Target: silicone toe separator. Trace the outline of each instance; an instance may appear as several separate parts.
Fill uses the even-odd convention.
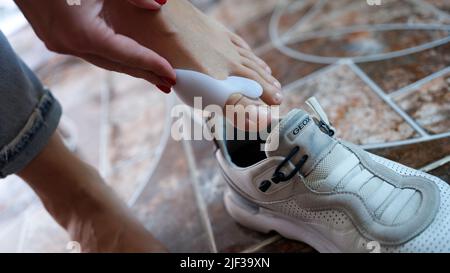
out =
[[[177,83],[174,87],[174,89],[180,99],[186,104],[194,108],[194,97],[202,97],[202,107],[204,108],[209,105],[217,105],[223,108],[231,95],[238,93],[242,94],[244,96],[254,99],[261,97],[263,90],[260,84],[253,80],[241,77],[232,76],[224,80],[218,80],[205,74],[194,71],[176,69],[177,79]]]

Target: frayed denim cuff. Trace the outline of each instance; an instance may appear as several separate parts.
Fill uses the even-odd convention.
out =
[[[20,171],[32,160],[40,153],[47,144],[58,126],[62,111],[60,104],[52,95],[49,91],[46,91],[40,100],[34,111],[33,111],[25,125],[19,133],[10,143],[3,147],[0,147],[0,179]]]

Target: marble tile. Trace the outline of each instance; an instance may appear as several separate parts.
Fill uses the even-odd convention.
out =
[[[98,168],[100,161],[99,147],[100,147],[101,136],[100,132],[101,128],[101,101],[100,94],[98,94],[90,100],[77,107],[71,108],[65,108],[64,113],[64,118],[67,119],[75,125],[77,135],[78,139],[76,149],[76,153],[85,161],[91,165]]]
[[[64,115],[74,126],[77,139],[78,139],[76,152],[91,165],[98,167],[99,163],[100,132],[101,124],[101,93],[105,86],[105,73],[104,71],[89,64],[74,58],[61,58],[52,63],[48,63],[38,74],[46,86],[48,86],[63,107]]]
[[[305,25],[301,30],[306,31],[336,29],[348,26],[378,24],[401,23],[441,23],[440,18],[437,14],[422,7],[410,1],[383,0],[381,5],[368,5],[366,1],[350,0],[341,0],[337,1],[330,1],[314,16]]]
[[[276,4],[278,0],[229,0],[225,1],[222,1],[211,10],[210,14],[215,18],[227,26],[234,29],[235,28],[251,21],[255,19],[269,11],[273,9]]]
[[[1,224],[0,231],[0,253],[14,253],[18,252],[18,246],[20,241],[22,237],[22,232],[24,229],[24,225],[26,220],[23,214],[15,218]]]
[[[321,68],[325,67],[325,65],[306,62],[297,60],[285,55],[273,47],[259,54],[262,59],[271,67],[273,72],[273,76],[277,78],[283,85],[285,85],[302,78]]]
[[[216,5],[221,1],[219,0],[191,0],[190,2],[196,6],[196,7],[205,12],[209,12],[207,11]]]
[[[23,237],[18,246],[18,252],[33,253],[61,253],[70,252],[67,248],[70,238],[67,232],[60,226],[53,219],[43,206],[39,205],[29,211],[26,216],[26,221],[23,233]]]
[[[130,199],[141,184],[147,182],[145,181],[154,165],[155,153],[159,145],[163,144],[163,133],[166,126],[166,97],[148,83],[142,80],[135,79],[128,76],[115,73],[111,73],[111,87],[109,107],[109,125],[110,131],[108,151],[108,157],[110,161],[111,169],[108,173],[107,181],[116,191],[122,199],[126,201]]]
[[[5,179],[0,180],[0,231],[4,225],[18,218],[22,217],[23,212],[29,207],[35,204],[40,202],[37,197],[33,190],[22,180],[16,176],[10,176]]]
[[[145,81],[114,73],[112,77],[112,90],[110,94],[109,120],[110,124],[110,138],[109,157],[113,166],[125,160],[129,160],[136,157],[141,157],[154,151],[161,141],[162,134],[166,125],[166,103],[165,96],[154,87]]]
[[[323,4],[319,1],[308,0],[304,1],[289,0],[287,1],[283,1],[284,5],[281,7],[281,11],[279,21],[275,21],[279,35],[284,35],[289,29],[288,37],[293,38],[301,36],[306,32],[314,31],[324,29],[330,29],[330,21],[335,24],[337,23],[332,21],[334,20],[338,20],[342,21],[341,17],[345,17],[346,13],[357,10],[360,11],[365,7],[361,1],[347,0],[343,0],[327,1]],[[345,23],[341,22],[341,26]],[[329,20],[331,17],[333,20]]]
[[[167,246],[170,251],[175,252],[210,252],[210,246],[206,232],[202,224],[194,193],[189,171],[186,156],[185,158],[182,144],[171,139],[166,148],[162,159],[155,172],[142,193],[133,207],[133,209],[149,231],[158,239]]]
[[[316,38],[300,42],[293,43],[289,43],[288,47],[300,52],[312,55],[327,57],[338,57],[342,58],[349,57],[366,56],[392,52],[406,49],[424,44],[429,42],[447,37],[447,32],[436,30],[435,31],[397,30],[378,32],[364,30],[344,35],[334,34],[327,37]]]
[[[448,163],[431,171],[429,173],[436,176],[440,178],[446,182],[450,184],[450,163]]]
[[[328,115],[330,120],[337,129],[337,136],[341,138],[357,144],[364,144],[381,143],[411,138],[415,136],[415,131],[395,112],[376,95],[351,69],[345,66],[337,66],[326,71],[285,94],[285,101],[281,106],[281,110],[282,114],[289,112],[291,109],[296,108],[308,109],[304,102],[311,96],[315,96],[321,104]]]
[[[450,14],[450,3],[446,0],[422,0],[424,1],[430,4],[431,4],[440,10],[446,12]]]
[[[157,164],[155,154],[148,154],[150,155],[140,158],[138,158],[117,164],[111,171],[111,173],[107,176],[106,180],[107,184],[111,186],[121,199],[127,202],[131,199],[136,192],[148,179],[155,164]]]
[[[424,51],[413,54],[386,60],[359,64],[360,66],[385,92],[390,93],[415,82],[450,65],[450,45],[448,42],[447,44]]]
[[[19,247],[21,242],[25,242],[24,237],[29,224],[30,215],[29,211],[40,205],[40,201],[30,187],[26,183],[16,176],[10,176],[0,181],[0,253],[22,252],[22,251]]]
[[[447,32],[442,30],[407,30],[373,31],[366,27],[358,31],[345,34],[340,34],[337,30],[344,27],[363,25],[388,24],[393,23],[397,24],[402,23],[412,24],[417,23],[423,24],[428,23],[438,24],[442,22],[439,16],[433,12],[429,11],[414,3],[403,1],[383,1],[381,6],[371,6],[363,1],[355,1],[329,1],[316,13],[305,21],[297,30],[291,33],[288,45],[292,49],[309,54],[330,57],[347,57],[364,56],[401,50],[416,46],[442,38],[447,37]],[[304,38],[311,31],[327,31],[332,29],[337,29],[327,36],[296,42],[296,38]]]
[[[272,18],[273,14],[273,10],[269,10],[269,11],[256,19],[242,25],[236,29],[236,33],[246,40],[252,48],[256,49],[271,42],[269,32],[270,22]],[[296,25],[299,20],[312,8],[314,1],[304,1],[305,4],[298,4],[294,5],[283,13],[280,19],[278,31],[280,35],[284,34],[289,30]]]
[[[269,26],[271,15],[272,17],[272,12],[269,12],[258,18],[237,28],[235,31],[235,33],[242,37],[250,46],[251,48],[256,49],[270,42],[269,30]]]
[[[448,74],[433,80],[422,86],[416,91],[407,93],[395,99],[396,101],[402,109],[415,119],[418,124],[424,128],[431,134],[436,134],[450,131],[450,72]]]
[[[414,168],[420,168],[432,163],[450,154],[450,137],[430,141],[417,143],[416,144],[404,145],[399,146],[390,148],[376,149],[370,150],[370,152]]]
[[[222,178],[219,167],[214,155],[214,145],[206,141],[191,141],[200,177],[200,188],[203,200],[205,201],[213,232],[217,248],[219,252],[240,252],[268,237],[269,235],[259,233],[244,227],[236,223],[227,212],[223,200],[224,191],[227,187],[225,180]]]
[[[8,37],[8,41],[9,41],[14,50],[29,67],[33,70],[37,70],[46,65],[50,61],[58,56],[54,53],[49,51],[41,40],[37,36],[30,25],[28,24],[12,35]]]
[[[278,26],[278,31],[280,34],[284,34],[289,31],[293,31],[294,32],[303,26],[309,21],[303,21],[305,15],[312,11],[312,9],[317,2],[311,0],[301,1],[291,0],[289,1],[285,1],[289,6],[283,10],[281,14]],[[328,1],[327,2],[331,4],[338,1]],[[299,25],[299,21],[305,22]]]
[[[81,60],[73,57],[62,57],[53,60],[37,71],[37,73],[43,84],[49,88],[62,105],[64,109],[69,108],[76,107],[91,99],[99,94],[101,90],[105,88],[105,71]]]

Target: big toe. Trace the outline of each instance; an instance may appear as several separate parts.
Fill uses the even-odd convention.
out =
[[[233,94],[228,100],[225,109],[225,115],[228,120],[237,128],[244,131],[255,132],[259,132],[268,128],[273,118],[272,112],[270,107],[259,100],[251,99],[240,94]]]

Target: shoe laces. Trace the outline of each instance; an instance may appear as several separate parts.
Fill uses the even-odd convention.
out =
[[[335,135],[335,129],[332,125],[327,116],[325,112],[315,97],[310,97],[306,102],[306,103],[310,108],[315,116],[313,118],[316,122],[320,129],[331,137]]]

